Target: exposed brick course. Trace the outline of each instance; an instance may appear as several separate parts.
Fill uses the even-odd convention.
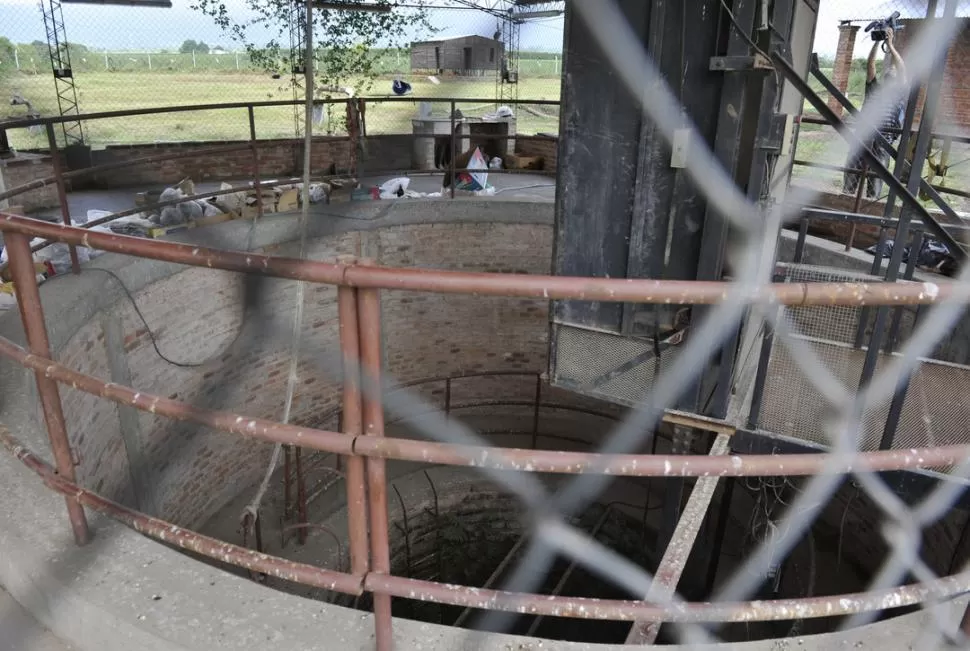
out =
[[[224,272],[191,268],[143,288],[135,297],[164,354],[176,362],[207,362],[203,367],[181,368],[159,360],[147,331],[127,300],[110,307],[111,315],[121,320],[126,357],[136,389],[209,407],[237,411],[248,417],[281,418],[289,367],[288,350],[295,291],[293,282],[272,281],[264,308],[275,337],[265,330],[241,346],[233,345],[241,319],[239,277]],[[400,382],[481,371],[542,370],[546,365],[548,315],[545,301],[421,294],[385,291],[381,297],[386,368]],[[232,498],[258,481],[272,449],[269,445],[142,413],[140,417],[141,435],[161,517],[196,527]],[[381,264],[487,271],[550,272],[551,228],[547,225],[442,223],[386,228],[375,232],[343,234],[310,242],[308,257],[327,260],[364,249]],[[301,359],[291,421],[335,429],[335,412],[340,403],[339,334],[335,288],[311,285],[306,288]],[[73,437],[83,451],[82,477],[86,486],[102,485],[122,496],[127,485],[127,463],[114,404],[71,391],[64,399]],[[103,378],[109,377],[99,322],[91,321],[59,352],[59,360]],[[502,398],[532,399],[535,380],[498,381],[494,378],[465,379],[455,385],[456,399],[472,399],[500,389]],[[290,244],[274,252],[292,255]]]

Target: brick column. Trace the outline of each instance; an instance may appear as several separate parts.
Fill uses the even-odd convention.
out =
[[[856,38],[859,27],[848,23],[844,23],[839,26],[840,35],[833,70],[833,83],[843,94],[847,91]],[[843,115],[842,105],[834,98],[829,97],[828,106],[839,116]]]

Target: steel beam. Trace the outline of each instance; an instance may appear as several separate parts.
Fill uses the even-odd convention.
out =
[[[659,565],[649,591],[643,600],[650,603],[667,603],[675,597],[676,589],[685,568],[700,529],[704,522],[720,477],[712,476],[698,479]],[[663,621],[635,621],[626,639],[626,644],[652,645],[655,641]],[[722,434],[715,439],[709,454],[712,458],[729,454],[729,436]]]

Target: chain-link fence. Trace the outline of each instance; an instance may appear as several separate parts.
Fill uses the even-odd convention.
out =
[[[300,42],[287,43],[286,25],[300,9],[275,4],[269,20],[245,4],[231,5],[231,21],[220,27],[216,15],[181,7],[165,9],[63,5],[64,30],[72,75],[57,84],[70,82],[76,87],[78,112],[85,113],[166,106],[295,99],[302,99],[302,75],[295,71],[303,63],[291,59]],[[394,96],[393,80],[406,82],[413,97],[494,99],[488,110],[493,111],[506,99],[559,100],[562,38],[561,4],[552,16],[521,20],[513,25],[501,13],[510,9],[502,2],[460,3],[449,0],[443,3],[416,2],[398,10],[403,26],[385,36],[362,32],[360,37],[374,43],[365,54],[354,54],[360,61],[348,64],[325,54],[329,36],[320,28],[317,58],[322,97],[329,87],[351,87],[360,96]],[[41,6],[50,8],[47,0],[40,5],[26,2],[3,6],[4,20],[0,32],[0,96],[5,106],[14,95],[22,97],[41,116],[57,115],[61,108],[57,99]],[[92,146],[158,142],[232,140],[247,136],[245,121],[237,125],[224,113],[196,123],[151,117],[89,124],[83,138]],[[373,133],[408,133],[417,104],[370,116]],[[292,110],[282,108],[263,119],[260,138],[299,136]],[[528,133],[556,131],[555,120],[537,109],[526,113],[519,127]],[[10,134],[13,144],[21,149],[42,148],[46,142],[19,129]],[[23,117],[28,109],[26,104],[3,111],[0,117]],[[262,18],[263,23],[236,31],[234,27]],[[337,132],[336,126],[325,125],[325,131]]]
[[[798,637],[809,618],[844,617],[827,628],[838,633],[914,605],[927,611],[907,643],[918,649],[965,642],[952,601],[970,589],[961,534],[950,563],[920,555],[934,544],[965,490],[970,467],[960,390],[967,366],[926,362],[953,333],[970,296],[970,271],[964,263],[953,283],[934,277],[911,282],[913,268],[902,270],[901,246],[891,252],[887,271],[877,259],[874,272],[890,283],[871,283],[871,276],[776,265],[781,230],[819,197],[818,188],[793,187],[782,204],[771,202],[754,187],[755,201],[744,195],[701,135],[683,120],[684,110],[615,1],[576,1],[570,6],[609,60],[611,75],[635,97],[649,122],[672,148],[682,147],[684,177],[733,230],[729,283],[685,283],[488,276],[403,269],[383,270],[350,265],[328,275],[312,262],[275,267],[271,258],[225,255],[239,271],[261,268],[292,278],[339,283],[364,327],[345,362],[345,379],[363,369],[364,418],[355,413],[356,427],[382,428],[381,408],[420,429],[424,439],[388,451],[362,435],[338,452],[358,461],[367,456],[372,505],[373,568],[355,587],[374,594],[378,649],[391,648],[390,595],[510,613],[633,621],[627,642],[653,642],[661,622],[671,623],[670,636],[690,645],[744,637],[737,630],[753,621],[785,621],[780,633]],[[395,291],[456,292],[538,298],[709,305],[670,364],[653,364],[655,380],[593,454],[488,448],[488,441],[406,390],[387,390],[395,379],[380,375],[379,288],[392,286]],[[467,465],[509,494],[525,512],[529,535],[501,582],[502,591],[420,584],[389,576],[384,457]],[[759,430],[757,409],[738,414],[736,422],[693,423],[709,437],[674,434],[669,454],[646,454],[660,424],[718,353],[733,355],[753,340],[762,339],[761,396],[741,407],[762,406],[761,423],[783,429],[795,418],[808,429],[786,429],[822,454],[731,455],[729,437],[748,426],[772,445],[785,445],[777,432]],[[934,98],[947,83],[941,63],[966,31],[956,0],[906,4],[913,11],[937,6],[942,18],[913,31],[905,52],[906,72],[871,92],[843,136],[849,145],[832,153],[824,142],[811,161],[853,159],[875,141],[875,150],[860,159],[875,171],[886,143],[876,137],[889,113],[925,80],[927,89],[920,128],[914,137],[915,160],[926,157],[933,134]],[[596,539],[597,525],[580,517],[618,475],[662,478],[674,496],[684,477],[696,477],[682,515],[658,564],[647,566]],[[743,476],[750,521],[730,537],[736,559],[700,602],[676,592],[678,580],[721,477]],[[838,561],[849,514],[872,540],[874,565],[851,579],[859,592],[839,595],[830,568],[818,562],[816,547],[824,535],[837,540]],[[920,174],[907,170],[905,146],[900,142],[895,177],[884,171],[879,176],[907,208],[880,229],[880,241],[891,230],[904,243],[912,222],[943,239],[948,233],[919,202]],[[632,602],[515,594],[548,591],[548,577],[563,560],[603,579]],[[725,26],[771,63],[778,78],[809,94],[780,47],[764,53],[723,0]],[[878,471],[926,468],[923,492],[905,502]],[[934,435],[934,409],[906,408],[907,388],[931,403],[942,394],[935,386],[955,387]],[[905,304],[924,304],[889,351],[882,353],[893,313]],[[477,626],[485,632],[507,628],[507,616],[490,612]],[[172,247],[165,254],[190,264],[201,249]],[[103,236],[84,243],[129,253],[137,251]],[[784,580],[795,580],[800,598],[773,598]],[[535,473],[576,474],[551,490]],[[314,350],[314,361],[326,375],[342,363]],[[292,363],[295,370],[303,303],[296,307]],[[375,112],[387,125],[406,122],[375,101]],[[554,121],[551,111],[536,109],[536,130]],[[34,360],[39,376],[69,376]],[[843,509],[840,523],[822,522],[823,512]],[[249,279],[254,305],[267,287]],[[259,338],[274,334],[269,319],[256,328]],[[746,335],[737,347],[724,344],[741,329]],[[967,253],[955,243],[950,253],[962,263]],[[902,435],[888,431],[893,410]],[[23,221],[6,228],[34,233]],[[471,115],[488,105],[460,106]],[[702,446],[709,455],[681,454]],[[65,238],[53,227],[44,234]],[[679,514],[682,500],[671,501]]]

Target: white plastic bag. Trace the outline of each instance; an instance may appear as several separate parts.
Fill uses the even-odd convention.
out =
[[[389,180],[380,186],[380,199],[396,199],[404,196],[408,189],[410,182],[410,178],[404,177],[400,177]]]

